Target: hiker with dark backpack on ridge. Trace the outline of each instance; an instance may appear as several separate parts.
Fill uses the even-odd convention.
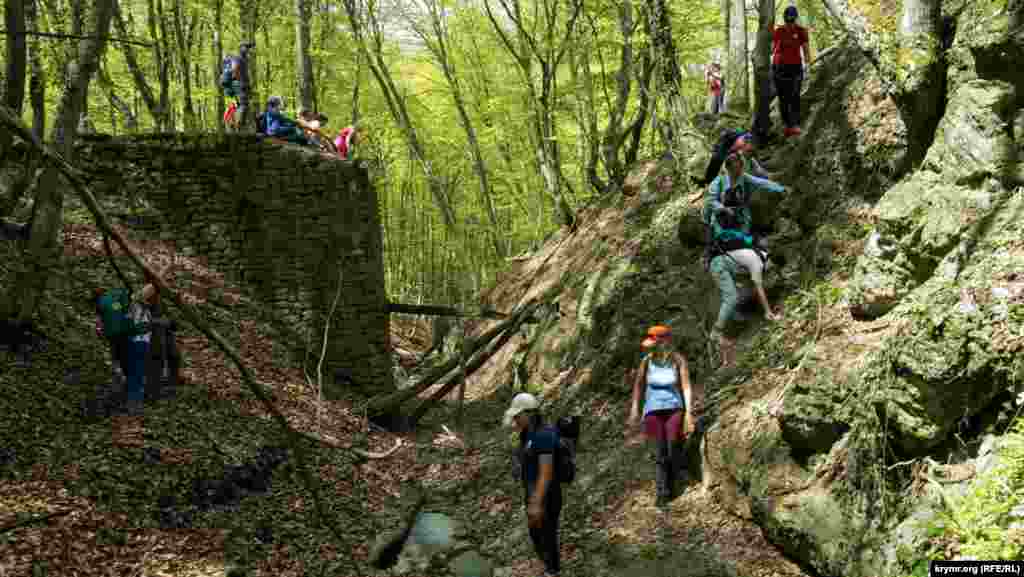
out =
[[[239,57],[235,55],[228,55],[222,62],[222,66],[220,80],[220,85],[223,91],[225,97],[233,98],[225,111],[223,117],[225,126],[233,130],[237,130],[238,126],[238,117],[237,112],[238,106],[236,98],[240,95],[241,89],[241,61]]]
[[[238,130],[244,113],[244,107],[248,106],[248,53],[255,47],[255,43],[241,43],[238,55],[229,55],[222,59],[219,83],[225,97],[234,98],[223,114],[224,125],[231,130]]]
[[[789,5],[784,12],[784,25],[775,27],[773,35],[772,62],[779,103],[780,112],[784,125],[784,137],[801,135],[800,120],[801,107],[800,102],[801,85],[810,59],[809,38],[807,29],[796,24],[798,13],[796,6]]]
[[[644,344],[650,347],[650,352],[642,361],[633,383],[631,408],[629,415],[629,427],[640,427],[648,439],[654,442],[656,469],[656,505],[663,509],[675,496],[674,483],[677,479],[685,485],[688,481],[687,457],[685,439],[696,432],[703,409],[703,388],[691,384],[686,356],[672,348],[672,330],[663,324],[649,328]],[[642,391],[643,395],[643,418],[640,412]]]
[[[514,427],[519,433],[520,441],[517,453],[517,473],[524,485],[529,534],[537,554],[545,565],[545,576],[559,576],[560,566],[559,519],[562,506],[562,495],[561,484],[571,482],[575,476],[575,442],[567,442],[570,435],[578,435],[578,422],[574,419],[561,419],[558,426],[544,424],[538,399],[530,393],[520,393],[514,397],[509,408],[505,413],[503,422],[506,427]]]
[[[710,114],[717,116],[724,112],[724,87],[720,64],[717,60],[706,65],[705,76],[705,80],[708,87],[710,98]]]
[[[712,331],[712,339],[718,339],[723,366],[732,366],[735,361],[735,342],[726,336],[724,331],[729,320],[733,318],[739,300],[735,277],[745,270],[749,273],[759,302],[765,310],[765,319],[775,321],[779,318],[771,309],[764,291],[762,275],[768,259],[763,240],[753,238],[751,230],[752,225],[751,200],[755,191],[785,193],[785,187],[772,181],[745,174],[743,158],[735,152],[726,159],[727,174],[719,176],[712,182],[701,217],[706,225],[705,269],[709,271],[718,285],[721,301],[718,316]]]

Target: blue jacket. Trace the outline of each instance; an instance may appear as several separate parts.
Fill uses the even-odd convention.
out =
[[[291,135],[297,127],[296,123],[279,112],[273,112],[268,110],[266,113],[266,127],[268,136],[282,137],[286,137]]]

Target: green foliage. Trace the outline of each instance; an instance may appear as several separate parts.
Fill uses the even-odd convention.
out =
[[[1018,419],[1012,431],[1005,437],[1006,445],[1000,453],[1002,462],[977,481],[971,491],[961,498],[953,499],[949,508],[941,513],[938,520],[945,529],[945,535],[961,543],[961,554],[984,559],[1024,560],[1024,540],[1018,528],[1016,534],[1010,529],[1011,524],[1023,521],[1019,516],[1015,519],[1011,512],[1024,504],[1024,419]]]
[[[383,166],[377,183],[386,233],[385,261],[390,299],[457,303],[467,301],[493,281],[506,256],[519,253],[541,241],[559,225],[553,197],[545,191],[536,156],[536,107],[526,86],[540,70],[536,61],[527,76],[508,53],[482,7],[442,2],[450,58],[489,176],[495,223],[482,203],[469,143],[453,101],[451,89],[437,62],[408,42],[402,44],[389,30],[408,27],[408,14],[386,14],[383,54],[393,80],[406,99],[411,121],[435,175],[446,184],[456,219],[455,227],[446,226],[418,159],[409,154],[407,139],[353,39],[344,9],[339,5],[314,5],[311,16],[311,43],[316,107],[331,119],[325,131],[332,136],[358,112],[370,138],[355,151],[359,157],[376,159]],[[120,4],[130,39],[153,44],[151,47],[108,44],[100,65],[108,82],[92,81],[89,93],[89,117],[99,132],[122,134],[129,130],[124,117],[111,103],[112,94],[128,104],[137,118],[136,132],[154,131],[156,124],[126,63],[126,49],[131,48],[154,99],[161,100],[160,69],[166,68],[171,130],[186,129],[186,93],[189,93],[197,130],[216,131],[220,115],[217,76],[219,66],[212,41],[218,35],[224,55],[235,53],[242,38],[238,16],[249,5],[223,2],[219,20],[213,2],[181,1],[184,29],[194,23],[192,42],[177,42],[173,2],[128,0]],[[615,102],[623,41],[620,29],[620,4],[606,0],[585,0],[582,16],[558,67],[550,101],[569,205],[580,207],[594,195],[588,175],[589,141],[601,139]],[[254,67],[256,106],[260,108],[270,94],[283,95],[288,114],[297,114],[296,17],[293,3],[259,3]],[[683,77],[683,96],[691,113],[704,107],[703,76],[686,72],[687,63],[704,64],[709,49],[721,43],[720,4],[711,0],[691,0],[671,5],[672,30]],[[62,93],[62,72],[78,44],[56,40],[43,42],[47,110],[51,123]],[[646,32],[646,4],[634,3],[633,65],[637,77],[650,42]],[[42,6],[39,22],[41,30],[71,33],[70,15],[57,4]],[[543,28],[543,0],[533,0],[522,7],[526,25],[535,35]],[[640,159],[661,153],[649,113],[639,152]],[[624,117],[630,120],[640,107],[640,81],[633,77]],[[554,5],[560,38],[569,16],[567,2]],[[587,95],[582,79],[584,69],[592,75],[593,92]],[[816,8],[806,8],[805,17],[811,25],[818,20]],[[603,160],[598,160],[597,174],[605,179]],[[590,112],[597,121],[594,134],[588,120]],[[184,66],[188,66],[190,86],[186,91]],[[30,121],[31,108],[27,106],[23,119]],[[650,90],[660,93],[657,77]]]

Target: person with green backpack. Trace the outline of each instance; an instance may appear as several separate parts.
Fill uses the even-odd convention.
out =
[[[140,299],[134,301],[128,289],[95,290],[95,304],[98,317],[97,332],[102,334],[110,343],[113,355],[124,374],[126,395],[129,413],[140,414],[144,397],[145,366],[151,335],[150,325],[152,316],[149,306],[155,304],[158,290],[153,284],[147,284],[142,290]]]
[[[711,184],[702,215],[706,230],[705,269],[709,271],[719,287],[721,304],[711,337],[718,340],[723,366],[731,366],[735,361],[735,344],[724,332],[728,322],[735,314],[739,298],[735,277],[745,271],[750,275],[759,302],[765,310],[765,318],[773,321],[779,318],[771,309],[764,291],[762,274],[767,260],[765,245],[751,234],[752,216],[750,205],[753,194],[758,191],[785,193],[785,187],[772,181],[747,174],[744,169],[744,160],[740,154],[734,152],[726,160],[727,174],[717,176]]]

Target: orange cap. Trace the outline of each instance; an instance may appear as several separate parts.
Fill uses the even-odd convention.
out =
[[[664,338],[669,338],[673,335],[670,327],[663,325],[656,325],[648,329],[647,336],[657,339]]]

